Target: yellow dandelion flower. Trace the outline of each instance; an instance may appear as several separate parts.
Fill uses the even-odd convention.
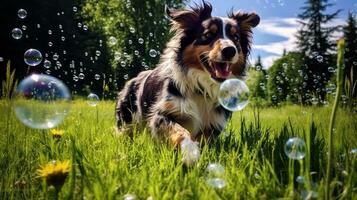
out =
[[[64,183],[69,173],[70,169],[70,163],[69,159],[64,161],[53,161],[45,165],[42,165],[37,171],[38,176],[46,180],[47,185],[52,185],[56,187],[61,187]]]
[[[57,129],[53,129],[50,131],[51,133],[54,138],[59,138],[57,139],[61,138],[64,133],[64,131],[62,130]]]

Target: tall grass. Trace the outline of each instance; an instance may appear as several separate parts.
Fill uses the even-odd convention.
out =
[[[235,114],[227,129],[213,142],[202,146],[202,157],[196,167],[186,168],[181,162],[180,154],[169,145],[153,140],[147,130],[132,130],[132,137],[124,135],[118,136],[114,130],[114,102],[101,102],[98,106],[98,123],[96,116],[97,110],[84,101],[76,100],[68,117],[58,128],[64,130],[65,134],[59,139],[53,138],[49,132],[30,129],[24,126],[10,112],[9,133],[0,135],[0,199],[46,199],[48,195],[44,182],[37,178],[36,171],[40,166],[53,160],[71,160],[72,165],[70,173],[59,195],[59,199],[122,199],[125,194],[135,194],[139,200],[151,196],[155,199],[266,199],[289,198],[306,198],[313,191],[319,194],[318,198],[323,198],[326,160],[325,129],[328,125],[328,120],[324,120],[330,108],[314,107],[285,106],[278,109],[266,108],[258,110],[250,108]],[[336,165],[332,165],[332,173],[333,184],[339,183],[333,190],[334,197],[352,199],[357,197],[356,158],[349,153],[351,148],[357,146],[355,131],[352,125],[355,119],[349,116],[348,112],[340,110],[335,136],[335,155],[342,155],[335,158]],[[283,151],[287,139],[294,136],[301,137],[307,142],[307,156],[302,162],[290,161]],[[206,184],[206,166],[212,162],[217,162],[225,166],[224,179],[228,185],[222,189],[215,189]],[[295,180],[298,175],[304,176],[307,181],[303,184],[298,184]],[[0,133],[5,132],[5,122],[0,120]],[[4,101],[0,101],[0,110],[5,107]],[[0,112],[0,119],[8,114]],[[6,137],[10,138],[6,147]]]

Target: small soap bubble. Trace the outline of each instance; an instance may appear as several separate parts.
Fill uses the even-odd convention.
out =
[[[352,154],[357,156],[357,148],[353,148],[350,152]]]
[[[88,30],[88,26],[87,25],[83,25],[83,30],[86,31]]]
[[[22,30],[18,28],[14,28],[12,31],[12,37],[15,39],[20,39],[22,36]]]
[[[111,36],[109,39],[110,46],[111,45],[113,46],[117,44],[117,39],[115,37]]]
[[[138,41],[139,44],[143,44],[144,43],[144,39],[143,38],[139,38]]]
[[[53,60],[56,60],[54,61],[58,60],[59,56],[56,52],[53,56]]]
[[[84,79],[85,77],[86,76],[82,73],[78,73],[80,74],[78,75],[79,79]]]
[[[305,184],[305,180],[304,176],[297,176],[296,178],[296,182],[302,185]]]
[[[134,27],[130,27],[129,30],[131,33],[135,33],[135,31],[136,31]]]
[[[153,49],[150,49],[149,53],[150,57],[154,57],[153,58],[157,56],[157,51]]]
[[[99,74],[95,74],[94,78],[95,76],[95,80],[99,80],[100,79],[100,75]]]
[[[125,74],[123,78],[126,80],[128,80],[129,79],[129,75],[127,74]]]
[[[223,166],[221,164],[217,163],[211,163],[207,166],[206,171],[210,176],[222,176],[224,174],[225,170]]]
[[[323,61],[323,56],[319,55],[316,57],[316,60],[320,63],[324,62]]]
[[[78,11],[77,7],[74,6],[73,8],[73,12],[77,12]]]
[[[249,99],[249,89],[247,85],[242,81],[238,79],[229,79],[225,81],[220,85],[219,98],[218,98],[221,105],[228,110],[233,111],[238,111],[243,109],[247,106],[249,102],[248,97]]]
[[[25,19],[27,16],[27,11],[24,9],[19,9],[18,12],[18,17],[22,19]]]
[[[304,158],[305,156],[305,142],[301,138],[293,137],[295,138],[290,138],[286,143],[284,147],[285,154],[290,158],[296,160],[300,160]]]
[[[27,30],[27,26],[25,25],[23,25],[22,28],[22,30],[25,30],[23,31]]]
[[[333,67],[328,67],[328,72],[333,73],[335,73],[335,68]]]
[[[88,105],[89,105],[93,107],[97,106],[98,102],[99,104],[99,99],[98,95],[94,94],[95,93],[90,93],[87,98],[87,101]]]
[[[207,184],[213,188],[221,189],[225,187],[226,185],[226,184],[225,180],[224,180],[220,178],[208,178],[206,181]]]
[[[32,74],[20,82],[15,93],[14,110],[17,117],[23,124],[32,128],[41,129],[47,129],[52,128],[60,124],[68,113],[70,108],[70,103],[71,99],[69,90],[59,79],[46,75]]]
[[[52,35],[52,30],[48,30],[48,34],[51,35]]]
[[[51,66],[51,62],[49,60],[45,60],[43,64],[45,68],[49,69]]]
[[[97,49],[95,53],[96,55],[97,56],[99,57],[101,54],[102,53],[98,50]]]
[[[24,56],[24,60],[26,64],[32,66],[36,66],[41,63],[42,59],[42,55],[41,52],[35,49],[29,49],[25,52]]]
[[[136,198],[136,196],[132,194],[125,194],[124,196],[124,200],[135,200]]]

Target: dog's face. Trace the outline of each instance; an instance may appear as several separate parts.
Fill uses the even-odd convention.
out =
[[[179,52],[179,57],[181,63],[188,69],[193,68],[198,69],[203,73],[208,73],[212,79],[217,82],[221,82],[231,77],[237,77],[241,76],[245,69],[247,57],[249,53],[251,40],[252,28],[258,25],[260,19],[258,15],[254,13],[244,13],[240,12],[229,14],[228,17],[215,17],[211,16],[212,6],[204,1],[203,6],[198,6],[190,10],[177,10],[167,9],[166,11],[169,17],[173,20],[175,29],[180,30],[183,34],[181,41]]]

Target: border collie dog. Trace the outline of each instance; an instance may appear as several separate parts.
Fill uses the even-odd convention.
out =
[[[119,93],[116,108],[116,122],[119,129],[135,123],[144,123],[149,127],[153,137],[166,139],[176,147],[181,149],[183,161],[186,165],[196,164],[200,156],[198,141],[202,138],[214,138],[222,131],[231,116],[231,112],[222,107],[218,101],[220,83],[229,78],[241,78],[245,76],[247,58],[251,49],[252,28],[257,26],[261,20],[256,13],[237,12],[228,14],[228,17],[217,17],[211,16],[212,6],[204,0],[202,5],[197,5],[193,8],[181,10],[166,8],[166,12],[172,22],[172,30],[174,34],[161,57],[160,62],[155,69],[141,72],[138,76],[127,82],[123,90]]]

